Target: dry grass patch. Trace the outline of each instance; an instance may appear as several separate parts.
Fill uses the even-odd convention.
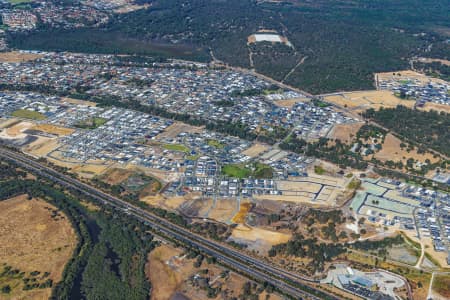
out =
[[[182,123],[177,122],[166,128],[159,136],[158,134],[158,138],[174,138],[178,136],[179,134],[184,132],[199,133],[202,131],[202,128],[189,125]]]
[[[335,140],[337,139],[344,143],[349,144],[353,141],[357,134],[357,133],[364,124],[362,123],[354,123],[352,124],[339,124],[334,126],[331,132],[330,137],[331,139]]]
[[[333,103],[338,105],[342,107],[346,107],[351,110],[353,110],[358,113],[366,110],[372,108],[377,110],[381,107],[388,108],[393,108],[400,104],[412,108],[416,102],[414,101],[403,100],[397,97],[390,91],[381,90],[379,91],[368,91],[354,92],[344,93],[337,95],[332,95],[324,97],[325,101]]]
[[[127,179],[133,174],[135,173],[135,171],[128,169],[115,168],[108,170],[106,173],[101,176],[101,180],[111,185],[116,185],[121,183]]]
[[[234,213],[237,209],[237,207],[236,200],[232,199],[218,199],[214,207],[209,214],[208,217],[217,221],[222,222],[227,222],[232,218]]]
[[[5,264],[24,273],[27,278],[30,272],[39,271],[41,276],[46,272],[51,273],[47,276],[55,284],[61,280],[63,270],[67,262],[71,257],[77,242],[76,234],[66,216],[51,205],[44,201],[35,199],[27,200],[27,196],[21,196],[0,202],[0,235],[2,239],[0,246],[0,263]],[[51,293],[51,288],[35,289],[28,291],[22,291],[23,284],[21,279],[7,280],[3,276],[0,280],[0,287],[9,284],[13,291],[7,296],[2,294],[1,299],[48,299]],[[53,212],[56,212],[56,216],[52,217]]]
[[[33,130],[41,131],[47,133],[60,136],[64,136],[72,134],[75,130],[74,129],[57,126],[49,124],[38,124],[31,128]]]
[[[416,149],[413,150],[408,153],[405,148],[403,149],[399,148],[402,141],[390,133],[386,135],[385,140],[382,146],[382,148],[379,152],[375,153],[374,157],[382,161],[386,161],[391,160],[395,162],[402,161],[405,165],[408,159],[408,158],[412,158],[421,162],[425,162],[426,159],[428,159],[433,163],[439,161],[439,158],[434,158],[433,154],[429,153],[419,154]]]
[[[59,146],[57,139],[44,137],[37,137],[39,138],[35,141],[27,145],[23,148],[24,151],[29,153],[34,156],[41,157],[43,157],[47,155],[54,150]]]
[[[0,62],[2,63],[6,62],[11,63],[18,63],[22,62],[35,60],[44,56],[40,54],[24,53],[17,51],[12,51],[10,52],[6,52],[0,53]]]
[[[89,101],[76,99],[65,97],[67,98],[63,98],[62,101],[67,103],[79,105],[83,105],[95,107],[97,104],[97,103]]]
[[[284,243],[288,242],[292,238],[292,234],[285,233],[272,231],[265,229],[256,227],[252,227],[240,224],[233,230],[230,239],[239,243],[246,244],[249,250],[255,250],[261,253],[265,254],[275,245]]]
[[[450,113],[450,105],[440,104],[439,103],[427,102],[424,106],[423,108],[419,108],[420,110],[429,111],[434,110],[434,111]]]
[[[8,127],[4,130],[4,134],[6,138],[22,138],[26,136],[23,132],[33,127],[34,125],[32,122],[24,121],[16,123],[15,123]]]
[[[430,77],[424,74],[409,70],[405,70],[403,71],[389,72],[381,73],[377,73],[376,76],[378,77],[379,81],[386,80],[409,80],[407,79],[417,80],[422,84],[424,85],[430,82],[443,83],[445,83],[445,81],[441,79],[437,78]]]
[[[246,217],[248,213],[251,209],[252,208],[252,204],[250,203],[241,203],[239,212],[232,218],[232,222],[239,224],[244,224],[245,222]]]
[[[168,262],[172,257],[182,255],[182,250],[171,247],[167,245],[162,245],[151,252],[148,257],[148,263],[146,267],[146,274],[152,285],[151,300],[166,300],[171,298],[171,297],[183,283],[183,273],[186,274],[192,272],[193,268],[192,264],[186,264],[178,263],[176,268],[169,265]]]
[[[251,157],[256,157],[260,154],[266,151],[269,147],[265,145],[257,143],[256,143],[249,148],[242,152],[242,154]]]

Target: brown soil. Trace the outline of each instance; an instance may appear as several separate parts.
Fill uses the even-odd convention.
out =
[[[103,181],[111,185],[116,185],[121,183],[130,177],[134,172],[133,170],[123,169],[118,168],[114,168],[106,172],[106,174],[102,175],[102,181]]]
[[[35,126],[30,129],[40,131],[47,133],[56,135],[61,136],[69,135],[73,133],[75,130],[73,129],[57,126],[49,124],[39,124]]]
[[[334,127],[331,133],[330,138],[333,139],[338,139],[342,142],[348,144],[349,144],[353,141],[356,136],[357,133],[361,127],[362,127],[363,123],[355,123],[353,124],[339,124],[335,126]]]
[[[251,209],[252,208],[252,204],[250,203],[243,203],[240,205],[240,209],[239,211],[232,219],[233,222],[239,224],[244,224],[245,222],[246,217],[248,213]]]
[[[400,148],[401,140],[391,134],[387,134],[383,145],[381,151],[377,152],[374,156],[378,159],[382,161],[392,160],[393,162],[402,161],[405,165],[408,158],[412,158],[421,162],[425,162],[426,159],[429,159],[433,163],[438,161],[438,158],[433,158],[433,155],[429,153],[421,154],[417,153],[416,149],[411,151],[408,153],[405,147],[403,150]]]
[[[48,278],[53,280],[54,284],[60,281],[65,264],[71,257],[77,242],[76,234],[66,216],[58,210],[57,217],[51,218],[52,213],[56,208],[44,201],[35,199],[27,200],[27,196],[21,196],[0,202],[0,235],[2,239],[0,246],[0,262],[26,273],[26,277],[32,271],[47,272],[51,273]],[[9,284],[13,289],[9,296],[1,295],[1,299],[48,299],[51,293],[51,288],[22,291],[23,284],[21,280],[14,279],[0,278],[0,285]]]
[[[0,53],[0,62],[3,63],[3,62],[16,63],[22,62],[35,60],[43,56],[39,54],[23,53],[21,53],[17,51],[10,51],[12,52],[8,52]]]

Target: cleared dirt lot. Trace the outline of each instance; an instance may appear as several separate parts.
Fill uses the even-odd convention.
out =
[[[190,132],[194,133],[203,131],[201,127],[196,127],[181,123],[178,122],[173,124],[167,128],[159,135],[158,134],[158,138],[173,138],[177,137],[180,133],[186,132]]]
[[[310,182],[288,181],[277,181],[277,186],[279,190],[286,191],[304,191],[310,193],[318,193],[321,187],[321,184],[314,183]]]
[[[24,151],[38,157],[43,157],[45,156],[58,147],[58,143],[57,139],[44,137],[37,137],[39,138],[35,141],[29,144],[23,148]]]
[[[13,51],[9,52],[6,52],[0,53],[0,62],[18,63],[21,62],[30,61],[35,60],[42,57],[43,56],[39,54],[23,53],[22,53],[18,51]]]
[[[104,173],[100,178],[103,181],[111,185],[115,185],[119,184],[129,178],[135,172],[132,170],[117,168],[113,168]]]
[[[281,107],[285,107],[289,108],[293,107],[296,103],[301,102],[305,102],[305,98],[293,98],[295,99],[279,100],[274,101],[274,104]]]
[[[359,130],[363,125],[363,123],[355,123],[351,124],[339,124],[334,126],[329,135],[329,138],[334,139],[338,139],[342,142],[348,144],[349,144],[353,141],[356,136],[356,135]]]
[[[433,158],[433,155],[429,153],[422,154],[418,154],[416,149],[411,151],[408,153],[405,147],[403,150],[400,148],[401,140],[391,134],[387,134],[383,145],[381,151],[377,152],[374,156],[379,160],[384,161],[391,160],[395,162],[398,161],[402,161],[405,165],[408,158],[413,158],[421,162],[425,162],[426,159],[429,159],[433,163],[438,161],[438,158]]]
[[[10,124],[12,126],[7,126],[0,134],[2,138],[22,138],[26,136],[25,132],[24,134],[23,132],[28,129],[32,128],[34,125],[33,123],[25,121],[21,121],[23,122],[17,122],[19,123],[14,122]]]
[[[413,71],[409,70],[406,70],[402,71],[388,72],[382,73],[378,73],[374,76],[378,76],[379,81],[384,80],[405,80],[412,79],[420,81],[422,84],[426,84],[430,82],[444,83],[446,82],[442,80],[437,78],[430,77],[420,73]]]
[[[51,134],[60,136],[64,136],[72,134],[75,130],[74,129],[57,126],[49,124],[38,124],[30,129],[40,131]]]
[[[218,199],[216,202],[215,206],[213,207],[209,213],[208,217],[218,221],[221,222],[228,222],[232,219],[235,212],[237,211],[237,207],[236,200],[232,199]]]
[[[41,200],[27,200],[27,196],[21,196],[0,202],[0,235],[2,239],[0,246],[0,265],[6,264],[25,273],[28,277],[30,272],[38,271],[42,274],[46,272],[51,273],[48,277],[55,283],[61,280],[61,276],[66,263],[70,258],[77,242],[76,235],[68,219],[61,212],[57,212],[57,216],[52,218],[52,213],[57,208]],[[1,295],[1,299],[49,299],[51,288],[22,291],[23,283],[21,279],[15,279],[0,277],[0,286],[9,284],[13,290],[9,296]]]
[[[68,103],[79,105],[94,106],[98,105],[94,102],[82,100],[70,98],[65,97],[67,98],[63,98],[62,101]]]
[[[388,108],[393,108],[400,104],[409,107],[413,107],[416,101],[403,100],[395,96],[392,92],[388,91],[381,90],[379,91],[368,91],[354,92],[344,93],[337,95],[324,96],[325,101],[330,102],[358,113],[366,110],[372,108],[377,110],[381,107]]]
[[[422,57],[418,58],[418,61],[425,63],[429,63],[438,62],[444,65],[450,66],[450,61],[448,60],[443,59],[429,58]]]
[[[214,287],[221,286],[222,292],[226,292],[227,298],[220,294],[215,299],[231,299],[240,295],[242,291],[243,284],[248,280],[240,275],[231,272],[225,277],[221,276],[224,270],[223,268],[213,264],[209,264],[204,260],[200,268],[196,268],[192,265],[195,259],[188,259],[183,256],[183,249],[174,247],[168,244],[163,244],[151,252],[148,256],[148,262],[146,266],[146,275],[152,285],[151,300],[208,300],[207,291],[197,286],[193,286],[189,278],[197,274],[202,277],[208,278],[209,283]],[[273,300],[282,300],[279,296],[272,294],[266,299],[266,293],[262,293],[258,298],[264,300],[268,299]],[[208,268],[208,273],[203,275],[200,271]]]
[[[242,152],[242,154],[251,157],[255,157],[257,156],[268,149],[270,148],[266,145],[256,143],[249,148]]]
[[[230,239],[231,239],[240,243],[247,244],[249,250],[256,250],[262,253],[267,253],[273,245],[285,243],[291,239],[292,235],[285,233],[267,230],[262,228],[246,226],[247,225],[238,225],[233,231]]]
[[[192,272],[193,268],[192,264],[182,264],[181,262],[177,264],[178,268],[172,267],[167,263],[172,257],[181,255],[183,251],[166,245],[162,245],[150,253],[148,257],[148,263],[146,269],[146,274],[152,284],[151,300],[166,300],[171,298],[181,286],[184,279],[183,273],[188,274]]]
[[[445,112],[450,113],[450,105],[439,104],[437,103],[427,102],[422,109],[421,107],[420,110],[429,111],[433,110],[436,111],[441,112],[441,111]]]

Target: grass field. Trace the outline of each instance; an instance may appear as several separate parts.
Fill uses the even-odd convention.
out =
[[[107,119],[106,119],[99,117],[94,117],[83,121],[78,124],[75,125],[76,127],[84,129],[95,129],[103,125],[107,122]]]
[[[237,178],[247,178],[251,176],[260,179],[269,179],[273,177],[273,169],[269,166],[265,164],[260,163],[256,163],[250,166],[242,164],[232,164],[226,165],[222,167],[222,173],[230,177]]]
[[[243,165],[234,164],[230,164],[222,167],[222,173],[230,177],[243,179],[242,178],[250,177],[251,173],[252,173],[250,169]]]
[[[12,116],[20,118],[23,118],[35,120],[42,120],[46,119],[46,116],[38,112],[33,111],[24,109],[20,109],[15,111],[12,113]]]
[[[224,144],[218,141],[213,139],[209,139],[207,142],[208,145],[214,147],[219,148],[217,149],[222,149],[226,146]]]
[[[181,144],[165,144],[163,147],[168,150],[181,152],[188,153],[190,152],[190,149],[187,147]]]

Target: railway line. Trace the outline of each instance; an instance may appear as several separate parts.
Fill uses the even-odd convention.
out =
[[[120,199],[112,196],[72,177],[62,174],[51,168],[28,157],[23,154],[0,147],[0,157],[13,162],[25,169],[29,170],[66,187],[76,190],[105,204],[132,215],[141,221],[144,222],[163,235],[168,236],[184,244],[197,248],[208,255],[215,257],[219,262],[229,267],[250,277],[261,281],[265,281],[287,294],[296,299],[340,299],[335,296],[327,292],[320,290],[312,285],[318,284],[318,281],[285,270],[281,268],[241,252],[227,245],[205,238],[154,214]]]

